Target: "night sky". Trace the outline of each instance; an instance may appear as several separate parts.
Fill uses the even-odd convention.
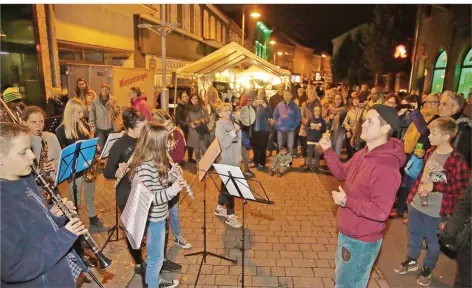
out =
[[[376,5],[364,4],[298,4],[294,5],[284,4],[279,4],[265,5],[258,5],[261,15],[260,19],[271,29],[277,29],[285,33],[301,44],[308,47],[314,48],[316,53],[323,52],[332,53],[332,39],[361,24],[372,21],[373,15],[373,10]],[[415,25],[416,5],[404,5],[395,5],[401,12],[403,16],[403,22],[400,28],[407,37],[413,37]],[[218,4],[217,7],[223,11],[241,27],[241,13],[242,9],[240,4]]]

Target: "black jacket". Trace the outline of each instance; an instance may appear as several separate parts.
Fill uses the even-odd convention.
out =
[[[472,136],[471,138],[472,121],[461,113],[456,114],[451,117],[456,120],[458,124],[458,132],[451,142],[451,145],[459,151],[465,159],[470,169],[472,166],[472,161],[471,156],[472,158],[471,150]]]
[[[448,219],[446,227],[441,236],[441,240],[446,244],[455,244],[456,237],[462,230],[466,221],[470,217],[472,212],[471,207],[471,202],[472,188],[471,186],[464,192],[456,206],[452,216]],[[462,253],[468,253],[469,257],[471,252],[471,236],[469,232],[468,238],[462,248],[457,252]]]
[[[186,122],[188,111],[187,106],[186,104],[178,103],[176,109],[175,119],[177,126],[181,128],[186,136],[187,136],[188,128],[188,123]]]

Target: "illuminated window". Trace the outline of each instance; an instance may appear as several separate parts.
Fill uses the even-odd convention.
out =
[[[472,49],[470,49],[467,54],[463,62],[460,77],[459,84],[458,93],[463,93],[466,99],[472,91]]]
[[[439,55],[436,61],[433,73],[433,78],[432,82],[431,91],[433,93],[441,93],[443,90],[444,81],[446,68],[447,64],[447,55],[446,51],[443,50]]]
[[[194,28],[193,32],[196,36],[201,37],[201,10],[199,4],[195,4],[193,5],[194,19],[193,17],[194,23]]]

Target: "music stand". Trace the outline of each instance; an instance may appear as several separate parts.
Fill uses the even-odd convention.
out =
[[[119,228],[123,229],[123,228],[119,226],[118,207],[119,206],[115,205],[115,224],[108,232],[108,236],[102,248],[103,251],[109,242],[113,242],[121,240],[119,237]],[[123,136],[123,133],[119,132],[121,133],[113,133],[109,134],[109,135],[101,153],[100,159],[107,158],[111,149],[111,148],[115,142]],[[116,238],[112,240],[111,238],[116,231]]]
[[[56,186],[70,178],[72,182],[73,194],[74,198],[73,200],[77,210],[78,215],[79,207],[77,197],[78,194],[76,182],[76,174],[88,169],[89,169],[93,162],[97,147],[98,138],[91,139],[77,142],[68,146],[61,151],[61,155],[58,168],[58,171],[56,175]]]
[[[60,124],[60,122],[62,118],[61,116],[55,116],[53,117],[49,117],[45,119],[44,131],[50,132],[55,134],[56,127],[57,128]]]
[[[233,263],[237,263],[237,261],[233,260],[217,254],[207,251],[207,237],[206,206],[207,206],[206,195],[207,188],[206,181],[206,176],[212,164],[221,152],[221,148],[216,137],[215,139],[209,147],[204,155],[200,160],[198,164],[199,175],[199,180],[203,182],[204,186],[203,191],[203,206],[204,210],[203,217],[203,228],[202,226],[204,242],[203,243],[203,250],[198,252],[186,254],[184,255],[185,257],[190,256],[201,255],[203,256],[201,261],[195,283],[195,287],[197,286],[203,263],[207,264],[206,263],[206,257],[211,256],[219,258],[223,260],[229,261]]]
[[[241,249],[242,253],[242,268],[241,279],[242,287],[245,287],[244,275],[245,263],[245,206],[249,200],[250,201],[265,204],[272,205],[275,203],[269,199],[260,181],[254,180],[246,180],[240,168],[232,165],[214,164],[213,165],[223,184],[230,195],[243,200],[242,207],[242,245]],[[258,183],[265,195],[263,197],[255,193],[251,190],[247,181]],[[257,198],[253,195],[260,196]]]

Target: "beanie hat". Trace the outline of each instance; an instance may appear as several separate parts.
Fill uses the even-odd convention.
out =
[[[18,88],[15,88],[11,87],[4,90],[3,95],[4,102],[7,103],[17,100],[21,100],[22,98],[21,94],[19,92]]]
[[[391,126],[393,130],[398,131],[400,130],[400,122],[397,111],[396,109],[382,104],[375,104],[377,105],[373,105],[371,109],[372,109],[376,110],[381,117]]]

